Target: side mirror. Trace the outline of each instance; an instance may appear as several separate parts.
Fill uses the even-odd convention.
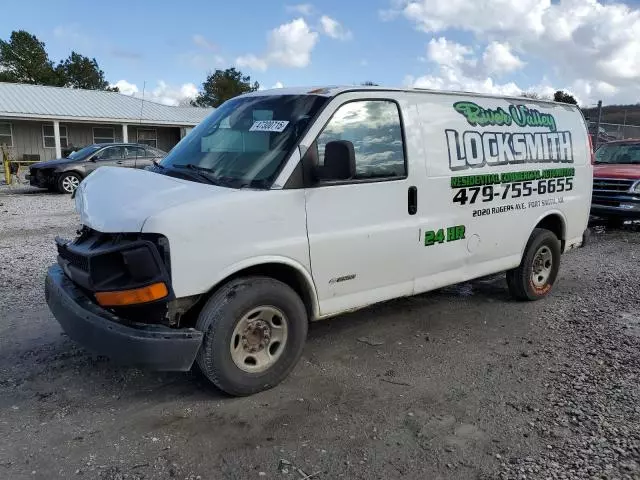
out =
[[[316,166],[314,170],[316,178],[320,180],[347,180],[353,178],[356,172],[355,153],[353,142],[342,140],[338,141],[332,141],[326,144],[324,158],[324,165],[320,166]]]

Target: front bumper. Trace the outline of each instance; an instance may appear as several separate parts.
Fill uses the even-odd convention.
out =
[[[620,217],[628,219],[640,219],[640,203],[634,202],[626,202],[622,200],[615,205],[603,205],[595,203],[592,203],[591,210],[592,215],[604,217]]]
[[[44,188],[48,188],[52,185],[52,181],[49,177],[42,175],[38,175],[31,172],[25,175],[25,180],[28,180],[30,185],[35,187]]]
[[[191,328],[173,329],[165,326],[135,323],[128,323],[95,304],[66,276],[57,264],[49,268],[45,283],[45,297],[51,311],[69,337],[88,349],[105,356],[119,363],[137,366],[154,370],[169,371],[186,371],[190,369],[202,342],[203,333]]]

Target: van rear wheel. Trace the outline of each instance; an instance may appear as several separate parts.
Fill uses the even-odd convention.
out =
[[[551,291],[559,270],[561,251],[560,241],[553,232],[544,229],[535,228],[528,242],[520,265],[516,268],[507,272],[507,282],[509,290],[512,296],[519,300],[531,301],[543,298]]]
[[[249,395],[273,387],[282,381],[294,368],[302,353],[307,334],[308,322],[306,308],[297,293],[287,285],[277,280],[265,277],[250,277],[234,280],[223,286],[211,297],[202,310],[196,323],[196,328],[204,333],[203,343],[196,358],[196,366],[205,377],[220,389],[231,395],[240,396]]]

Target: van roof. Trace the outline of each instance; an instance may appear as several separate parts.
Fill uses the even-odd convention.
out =
[[[488,98],[505,99],[565,106],[563,107],[579,108],[575,105],[561,103],[543,99],[535,99],[519,96],[510,96],[462,91],[455,91],[437,90],[417,88],[399,88],[376,86],[311,86],[309,87],[290,87],[261,90],[245,94],[243,96],[291,95],[304,95],[311,94],[329,97],[333,97],[339,94],[347,92],[370,91],[386,91],[416,93],[428,93],[446,95],[457,95]]]

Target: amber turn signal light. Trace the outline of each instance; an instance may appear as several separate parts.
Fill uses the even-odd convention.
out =
[[[164,282],[159,282],[145,287],[129,290],[105,292],[97,292],[95,295],[97,302],[102,306],[106,307],[123,306],[146,303],[164,298],[168,295],[168,289]]]

